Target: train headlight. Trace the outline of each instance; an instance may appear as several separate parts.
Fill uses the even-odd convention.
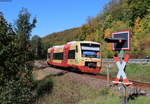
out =
[[[97,61],[97,67],[100,67],[101,65],[101,61]]]
[[[84,65],[84,59],[80,59],[79,63],[80,65]]]

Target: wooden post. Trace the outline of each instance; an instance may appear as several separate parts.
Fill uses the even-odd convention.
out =
[[[109,70],[109,63],[107,66],[107,86],[109,86],[110,79]]]
[[[123,92],[121,99],[121,104],[127,104],[128,103],[127,96],[127,86],[123,83],[121,83],[122,87],[122,94]],[[122,49],[121,52],[120,50],[118,56],[119,56],[121,63],[124,56],[124,51]]]
[[[127,94],[127,86],[123,83],[121,83],[122,87],[122,91],[123,93],[121,99],[121,104],[128,104],[128,100],[127,97],[128,99]]]

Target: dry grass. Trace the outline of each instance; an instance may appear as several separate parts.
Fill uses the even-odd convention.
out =
[[[93,89],[90,88],[79,82],[78,84],[75,80],[70,79],[66,76],[57,76],[52,78],[54,83],[52,93],[44,96],[37,100],[36,104],[77,104],[82,100],[90,99],[94,98],[99,95],[97,90]]]
[[[34,80],[41,80],[50,74],[42,70],[34,70],[33,73]]]

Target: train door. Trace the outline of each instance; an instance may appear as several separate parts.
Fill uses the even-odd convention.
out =
[[[70,45],[65,45],[64,48],[63,61],[62,62],[63,66],[67,67],[68,65],[67,66],[68,62],[68,53]]]
[[[53,58],[54,51],[53,47],[50,51],[50,64],[54,63],[52,62]]]
[[[48,49],[47,54],[47,63],[50,64],[50,49]]]

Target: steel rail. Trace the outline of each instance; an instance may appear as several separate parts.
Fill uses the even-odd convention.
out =
[[[143,88],[147,88],[150,89],[150,84],[149,83],[145,83],[131,80],[128,80],[133,83],[131,86]],[[92,74],[84,74],[84,76],[90,77],[94,78],[99,79],[107,80],[107,75],[103,74],[94,75]],[[110,81],[112,81],[116,78],[110,78]]]

